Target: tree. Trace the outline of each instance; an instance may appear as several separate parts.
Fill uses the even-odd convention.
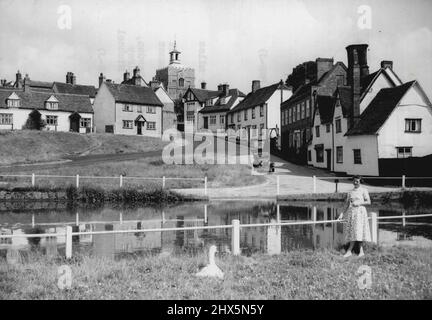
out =
[[[46,122],[41,118],[41,114],[38,110],[34,109],[29,115],[27,120],[24,126],[23,125],[23,129],[36,130],[41,130],[46,126]]]

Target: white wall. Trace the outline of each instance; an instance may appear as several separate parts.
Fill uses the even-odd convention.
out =
[[[382,72],[375,81],[368,92],[365,95],[362,100],[360,104],[360,115],[364,111],[373,99],[381,89],[393,87],[393,85],[386,77]]]
[[[147,123],[145,123],[142,129],[142,135],[145,136],[161,137],[162,119],[162,107],[158,106],[154,106],[155,113],[147,113],[147,106],[141,105],[127,104],[132,108],[132,112],[127,111],[123,111],[124,103],[117,103],[116,101],[115,106],[116,119],[115,124],[115,133],[118,134],[133,135],[137,135],[137,127],[135,124],[135,120],[141,115],[145,118],[146,122],[156,122],[156,130],[147,130]],[[133,121],[133,126],[131,129],[127,129],[123,128],[123,120]],[[138,107],[141,107],[142,113],[138,112]]]
[[[352,175],[379,176],[378,155],[377,135],[362,135],[360,136],[348,136],[346,146],[344,152],[344,162],[347,174]],[[360,149],[361,151],[362,164],[354,164],[354,154],[353,149]]]
[[[99,89],[94,102],[93,106],[94,110],[94,114],[95,130],[98,133],[105,133],[105,125],[114,125],[115,109],[114,111],[115,102],[114,98],[104,82]]]

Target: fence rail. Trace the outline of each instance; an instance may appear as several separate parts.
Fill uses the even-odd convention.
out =
[[[241,254],[240,245],[240,232],[241,228],[290,226],[323,224],[344,222],[344,220],[321,220],[317,221],[315,218],[311,221],[294,221],[265,223],[247,224],[241,224],[239,219],[232,220],[232,224],[228,225],[202,226],[163,228],[140,229],[130,230],[109,230],[101,231],[79,232],[73,232],[71,226],[66,226],[66,233],[52,233],[30,234],[26,234],[0,235],[0,238],[5,239],[18,237],[22,238],[51,237],[57,237],[66,236],[66,258],[72,258],[72,236],[89,235],[118,234],[135,233],[160,232],[173,231],[201,230],[220,229],[232,229],[232,254],[237,255]],[[430,217],[432,216],[432,214],[406,215],[392,216],[384,216],[378,217],[374,211],[369,214],[369,219],[372,242],[377,243],[378,231],[378,220],[393,219],[401,219],[404,221],[409,218]]]

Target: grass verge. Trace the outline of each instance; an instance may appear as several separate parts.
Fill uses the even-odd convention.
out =
[[[275,256],[256,254],[249,257],[225,255],[217,257],[216,261],[225,274],[224,280],[195,278],[198,267],[207,261],[206,256],[154,256],[122,258],[118,260],[88,256],[78,256],[70,261],[33,254],[25,258],[22,264],[8,265],[4,260],[0,262],[0,299],[432,299],[432,249],[394,247],[385,249],[377,248],[369,248],[364,258],[353,257],[345,260],[339,252],[323,250],[313,251],[295,251]],[[70,265],[72,272],[72,287],[63,291],[58,288],[58,267],[65,264]],[[370,266],[372,280],[370,289],[360,289],[358,285],[359,269],[363,265]]]

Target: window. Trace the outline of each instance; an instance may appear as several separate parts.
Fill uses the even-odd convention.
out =
[[[137,111],[138,113],[142,113],[142,106],[137,106]]]
[[[310,101],[308,100],[306,100],[306,117],[310,117]]]
[[[132,129],[133,127],[133,121],[131,120],[123,120],[123,129]]]
[[[293,117],[292,121],[295,122],[296,120],[297,114],[296,116],[296,112],[297,110],[295,105],[292,109]]]
[[[354,164],[362,164],[361,153],[361,149],[353,149],[354,157]]]
[[[292,122],[292,108],[289,108],[288,111],[288,123],[291,124]]]
[[[285,120],[286,122],[285,115],[285,111],[283,110],[281,115],[282,117],[282,125],[285,125]]]
[[[421,132],[421,119],[405,119],[405,132],[413,132],[417,133]]]
[[[412,157],[412,147],[397,147],[397,158],[405,158]]]
[[[301,105],[301,119],[304,119],[305,117],[305,102],[302,102]]]
[[[340,133],[342,131],[341,124],[341,119],[336,119],[335,123],[336,129],[336,133]]]
[[[51,110],[58,110],[58,102],[45,102],[45,105],[46,109]]]
[[[260,117],[263,117],[264,115],[264,106],[260,106]]]
[[[57,126],[58,124],[57,119],[58,121],[58,116],[47,115],[46,117],[46,121],[47,125],[52,125]]]
[[[4,113],[0,113],[0,125],[12,125],[13,123],[13,114]]]
[[[343,147],[341,146],[337,146],[336,149],[336,162],[339,163],[343,163]]]
[[[147,113],[155,114],[156,112],[156,108],[153,106],[147,106]]]
[[[225,116],[224,115],[220,115],[220,124],[224,124],[225,122]]]
[[[80,127],[83,128],[87,128],[91,127],[91,118],[81,118],[80,121]]]
[[[194,112],[195,111],[187,111],[187,121],[194,122],[195,117]]]
[[[331,124],[326,124],[326,133],[329,133],[331,128],[330,125]]]
[[[297,109],[296,114],[297,112],[297,118],[296,119],[297,121],[300,120],[301,113],[300,108],[300,104],[297,104]]]
[[[338,75],[336,76],[337,86],[343,86],[344,84],[344,76],[342,75]]]
[[[210,117],[210,121],[208,122],[212,125],[215,125],[216,123],[216,115],[211,115]]]
[[[244,121],[247,121],[248,120],[248,116],[247,111],[249,110],[244,110]]]
[[[315,135],[317,138],[320,137],[320,132],[319,128],[320,130],[319,126],[315,126],[315,132],[316,134]]]
[[[146,122],[147,126],[147,130],[156,130],[156,122]]]
[[[255,107],[253,107],[251,113],[252,120],[253,119],[255,119]]]
[[[8,99],[7,102],[7,106],[10,107],[19,107],[20,105],[20,100],[16,99]]]
[[[121,109],[125,112],[133,112],[133,107],[127,104],[125,104],[124,106],[123,104],[123,109]]]
[[[241,116],[239,111],[237,114],[237,122],[240,122],[241,120]]]
[[[260,135],[262,136],[264,132],[264,124],[260,124]]]
[[[179,87],[184,87],[184,79],[182,78],[180,78],[178,82],[179,83]]]

